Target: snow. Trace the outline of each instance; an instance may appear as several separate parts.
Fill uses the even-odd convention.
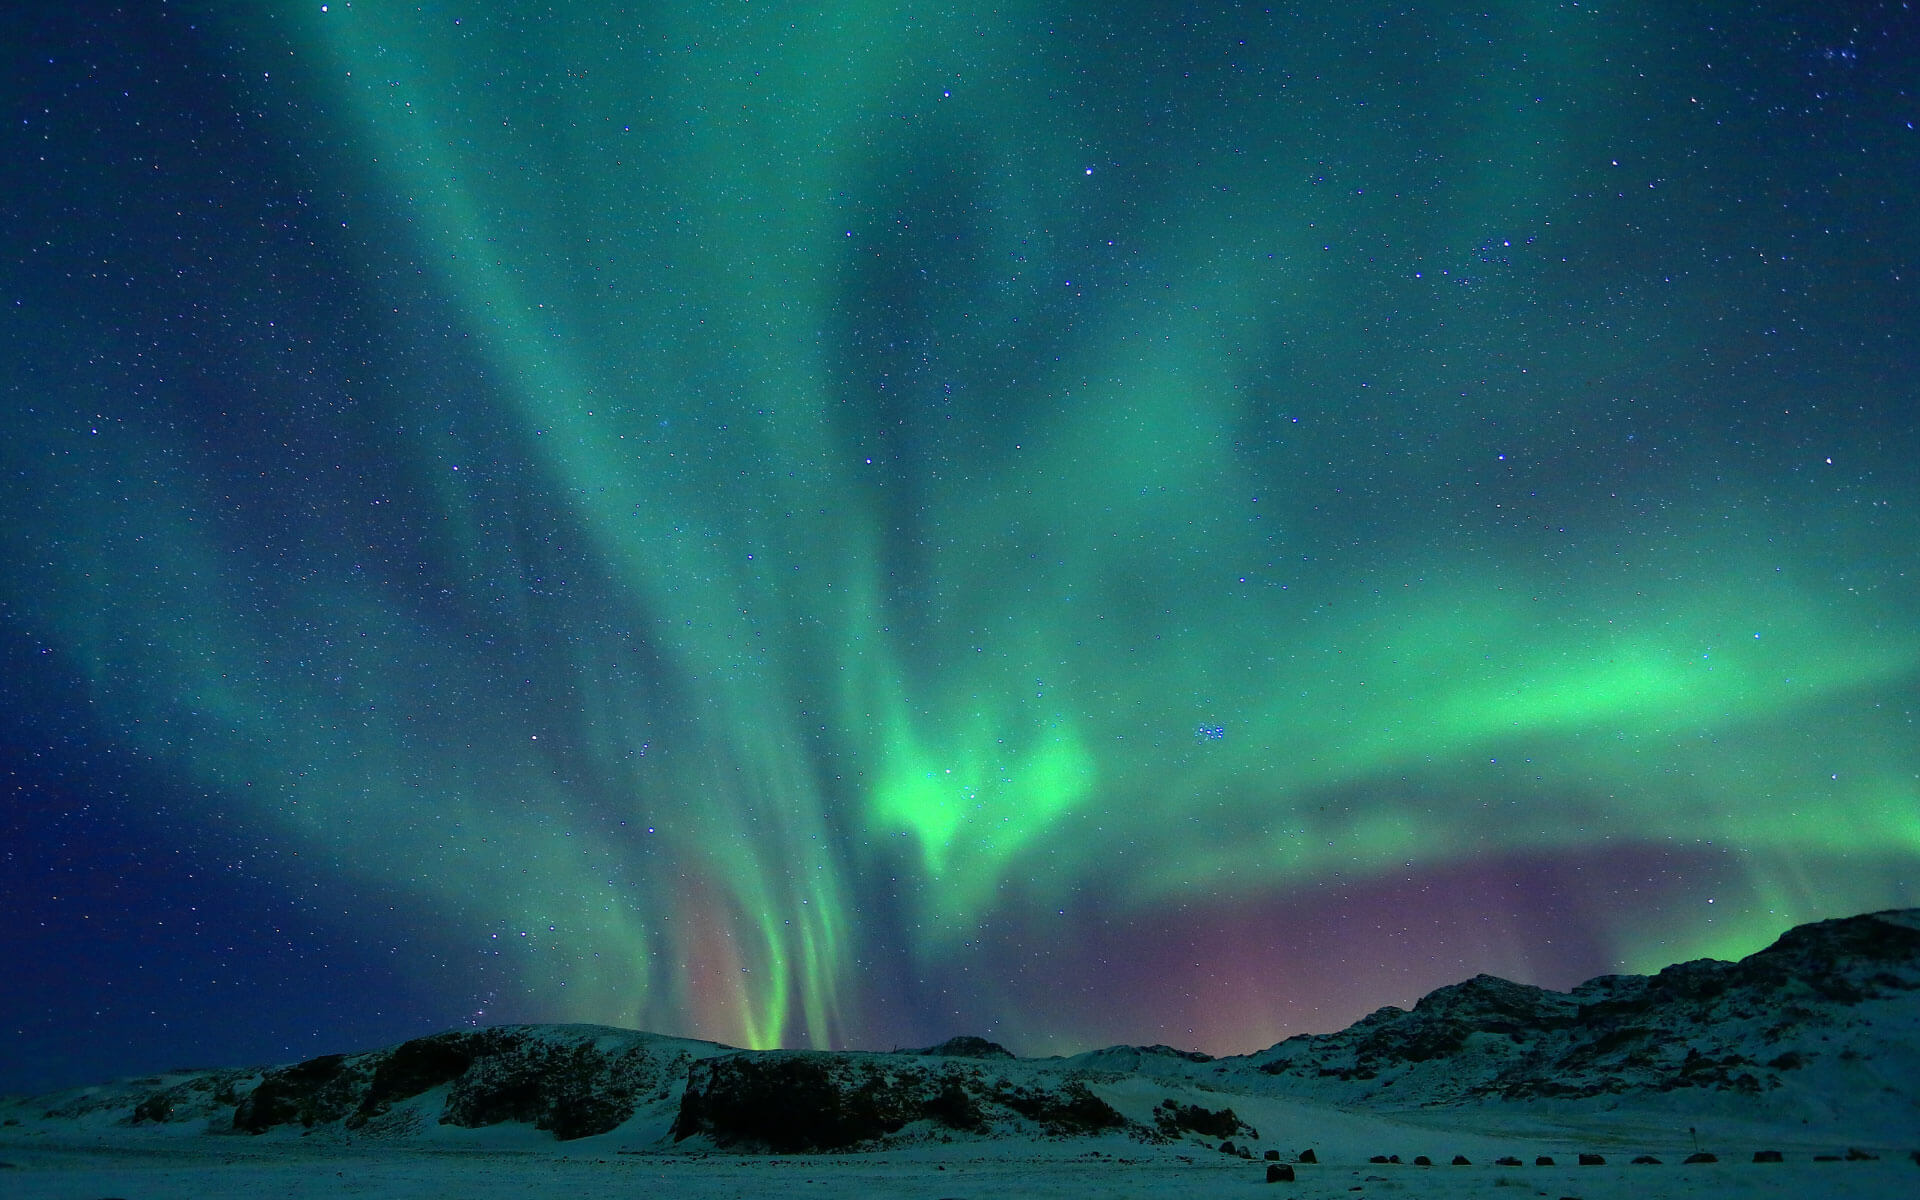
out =
[[[476,1130],[440,1129],[430,1137],[386,1142],[327,1128],[260,1135],[183,1136],[168,1127],[94,1126],[27,1116],[0,1134],[0,1194],[15,1200],[124,1196],[152,1200],[259,1200],[263,1197],[564,1197],[568,1200],[645,1196],[697,1199],[769,1196],[839,1200],[843,1197],[955,1198],[1216,1197],[1529,1197],[1636,1200],[1661,1197],[1908,1198],[1920,1193],[1920,1169],[1903,1144],[1851,1143],[1833,1133],[1697,1115],[1699,1144],[1718,1153],[1718,1164],[1682,1165],[1695,1136],[1657,1108],[1586,1112],[1562,1105],[1504,1106],[1385,1114],[1279,1097],[1195,1092],[1196,1102],[1230,1106],[1260,1132],[1250,1162],[1198,1142],[1150,1146],[1122,1136],[929,1143],[859,1154],[779,1157],[664,1151],[657,1131],[631,1124],[604,1136],[563,1143],[519,1124]],[[1289,1161],[1310,1147],[1320,1162],[1295,1166],[1296,1182],[1268,1184],[1259,1154],[1271,1147]],[[1133,1079],[1097,1091],[1127,1111],[1168,1089]],[[1814,1161],[1856,1147],[1880,1156],[1874,1161]],[[1755,1149],[1780,1149],[1785,1163],[1755,1164]],[[1601,1153],[1605,1166],[1577,1166],[1581,1152]],[[1633,1165],[1634,1155],[1660,1156],[1662,1165]],[[1399,1155],[1400,1164],[1367,1162],[1374,1154]],[[1504,1154],[1521,1159],[1522,1167],[1493,1165]],[[1557,1166],[1532,1166],[1538,1155],[1553,1156]],[[1469,1166],[1449,1165],[1457,1153],[1473,1160]],[[1411,1165],[1423,1153],[1438,1165]]]
[[[1687,963],[1651,978],[1605,978],[1565,996],[1484,978],[1439,991],[1408,1012],[1385,1009],[1345,1032],[1285,1043],[1253,1056],[1211,1060],[1154,1047],[1114,1047],[1060,1060],[851,1053],[757,1054],[757,1061],[813,1064],[751,1077],[794,1090],[786,1109],[859,1100],[894,1114],[857,1154],[775,1155],[722,1147],[778,1144],[787,1118],[726,1108],[743,1096],[765,1111],[765,1096],[714,1089],[750,1052],[597,1026],[522,1026],[436,1037],[287,1067],[150,1076],[32,1098],[0,1098],[0,1200],[318,1197],[620,1197],[943,1200],[1078,1197],[1487,1197],[1643,1200],[1662,1197],[1920,1197],[1920,914],[1906,911],[1803,926],[1741,964]],[[980,1119],[954,1119],[939,1087],[965,1089]],[[1267,1153],[1294,1167],[1294,1181],[1267,1183]],[[1222,1151],[1214,1138],[1226,1131],[1252,1158]],[[704,1086],[699,1105],[682,1105],[693,1080]],[[1760,1150],[1780,1152],[1781,1163],[1754,1162]],[[1719,1161],[1683,1163],[1697,1149]]]

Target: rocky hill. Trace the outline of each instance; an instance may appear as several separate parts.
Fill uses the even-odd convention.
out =
[[[1920,909],[1802,925],[1740,963],[1696,960],[1647,976],[1604,976],[1563,994],[1483,975],[1429,994],[1409,1011],[1385,1007],[1339,1033],[1295,1037],[1254,1055],[1216,1059],[1167,1047],[1113,1047],[1065,1059],[1020,1059],[984,1038],[962,1037],[925,1050],[884,1053],[752,1051],[599,1026],[513,1026],[445,1032],[369,1053],[331,1055],[272,1069],[173,1073],[31,1099],[0,1100],[4,1120],[141,1126],[234,1134],[329,1130],[343,1137],[406,1138],[513,1123],[567,1140],[618,1133],[625,1144],[785,1153],[852,1149],[916,1140],[1117,1136],[1138,1141],[1246,1142],[1259,1134],[1233,1111],[1233,1097],[1290,1097],[1379,1109],[1498,1103],[1582,1103],[1634,1097],[1678,1108],[1728,1102],[1795,1118],[1866,1111],[1920,1128]]]
[[[1901,910],[1814,923],[1792,929],[1771,946],[1737,963],[1702,960],[1671,966],[1653,976],[1604,976],[1563,994],[1484,975],[1434,991],[1408,1011],[1385,1007],[1339,1033],[1292,1038],[1244,1060],[1260,1072],[1322,1098],[1378,1104],[1431,1105],[1478,1099],[1572,1098],[1703,1089],[1758,1095],[1783,1087],[1796,1073],[1857,1086],[1920,1093],[1911,1070],[1920,1031],[1920,910]]]
[[[700,1058],[734,1052],[727,1046],[594,1025],[519,1025],[444,1032],[375,1051],[327,1055],[285,1066],[251,1070],[182,1072],[75,1090],[14,1104],[15,1110],[41,1108],[41,1118],[95,1123],[110,1118],[129,1124],[189,1126],[212,1132],[258,1134],[281,1128],[333,1128],[370,1137],[407,1136],[425,1123],[471,1129],[511,1122],[525,1124],[564,1140],[607,1133],[649,1107],[677,1107],[691,1064]]]

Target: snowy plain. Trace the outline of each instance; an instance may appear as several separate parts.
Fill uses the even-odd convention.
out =
[[[13,1200],[260,1200],[267,1197],[495,1198],[541,1196],[591,1200],[644,1196],[707,1200],[775,1196],[798,1200],[879,1197],[907,1200],[1064,1200],[1071,1198],[1354,1197],[1578,1197],[1582,1200],[1647,1200],[1658,1197],[1902,1200],[1920,1195],[1920,1166],[1899,1143],[1849,1144],[1832,1131],[1781,1128],[1724,1114],[1692,1132],[1658,1109],[1581,1113],[1551,1106],[1518,1106],[1408,1114],[1355,1111],[1309,1101],[1238,1095],[1225,1098],[1262,1131],[1252,1162],[1198,1142],[1152,1146],[1119,1135],[1065,1140],[984,1140],[835,1155],[753,1155],[668,1149],[653,1121],[642,1120],[602,1136],[561,1144],[526,1127],[436,1131],[400,1142],[346,1135],[337,1130],[279,1131],[259,1137],[26,1119],[0,1133],[0,1195]],[[1262,1153],[1276,1148],[1296,1172],[1293,1182],[1268,1183]],[[1683,1164],[1696,1145],[1715,1151],[1718,1163]],[[1755,1163],[1757,1149],[1780,1150],[1784,1162]],[[1582,1152],[1604,1156],[1604,1165],[1579,1166]],[[1399,1163],[1371,1163],[1375,1154],[1398,1155]],[[1309,1147],[1319,1162],[1293,1163]],[[1651,1154],[1660,1164],[1634,1164],[1632,1158]],[[1501,1157],[1518,1158],[1522,1166],[1496,1165]],[[1413,1165],[1420,1154],[1437,1165]]]

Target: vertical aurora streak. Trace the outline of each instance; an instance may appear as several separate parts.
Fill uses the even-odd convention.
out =
[[[361,0],[206,21],[267,132],[338,190],[308,249],[276,246],[257,276],[200,282],[251,357],[191,342],[185,284],[145,273],[154,306],[103,335],[33,263],[10,267],[16,436],[6,450],[6,620],[81,679],[103,736],[194,787],[180,839],[213,822],[299,856],[287,885],[402,897],[391,920],[435,932],[446,954],[502,954],[500,1018],[600,1020],[757,1046],[902,1043],[984,1028],[1034,1051],[1124,1039],[1245,1050],[1484,968],[1552,983],[1704,953],[1741,954],[1795,921],[1920,901],[1919,604],[1914,329],[1916,137],[1884,109],[1900,23],[1834,60],[1844,29],[1781,37],[1742,61],[1707,17],[1615,4],[1323,15],[1144,7],[1124,22],[1036,3],[977,13],[894,4],[416,7]],[[1283,978],[1305,954],[1352,986]],[[341,294],[370,304],[329,326]]]

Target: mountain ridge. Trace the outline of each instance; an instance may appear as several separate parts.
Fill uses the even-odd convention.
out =
[[[1483,975],[1437,989],[1406,1010],[1384,1007],[1338,1033],[1295,1037],[1247,1057],[1265,1074],[1371,1086],[1314,1088],[1325,1099],[1366,1100],[1385,1087],[1401,1086],[1427,1104],[1486,1098],[1576,1098],[1699,1087],[1755,1093],[1782,1087],[1783,1076],[1831,1055],[1815,1043],[1859,1018],[1864,1004],[1920,994],[1920,909],[1863,914],[1793,927],[1767,948],[1736,962],[1704,959],[1674,964],[1651,976],[1603,975],[1562,993]]]
[[[1289,1097],[1349,1107],[1397,1110],[1495,1103],[1618,1103],[1624,1098],[1681,1109],[1716,1100],[1770,1113],[1834,1114],[1867,1108],[1920,1122],[1920,908],[1802,924],[1738,963],[1695,959],[1647,976],[1603,975],[1562,993],[1482,974],[1432,991],[1407,1010],[1388,1005],[1335,1033],[1299,1035],[1252,1054],[1218,1058],[1164,1046],[1111,1046],[1063,1058],[1021,1058],[982,1037],[962,1036],[919,1051],[746,1051],[716,1043],[593,1025],[516,1025],[445,1031],[380,1049],[266,1068],[177,1073],[0,1102],[7,1119],[145,1126],[252,1135],[331,1130],[343,1137],[404,1138],[513,1123],[562,1141],[613,1134],[655,1146],[789,1153],[874,1147],[905,1139],[1120,1136],[1146,1142],[1258,1137],[1231,1107],[1232,1096]]]

